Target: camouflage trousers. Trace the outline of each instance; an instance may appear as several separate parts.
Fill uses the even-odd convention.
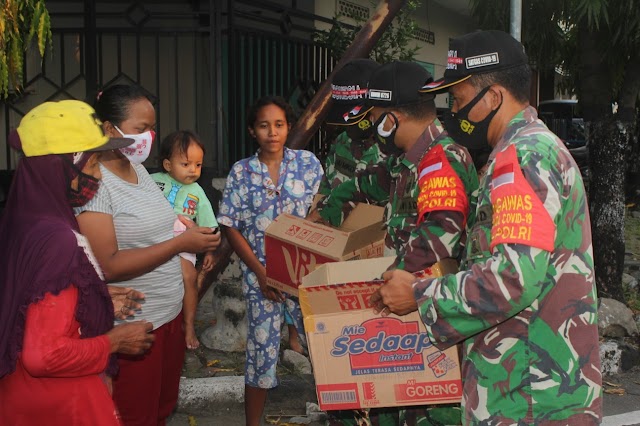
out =
[[[461,411],[459,403],[438,406],[398,407],[372,409],[333,411],[328,412],[327,426],[437,426],[461,425]]]

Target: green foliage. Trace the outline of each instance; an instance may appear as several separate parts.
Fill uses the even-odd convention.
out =
[[[627,283],[623,283],[622,288],[625,302],[628,307],[635,312],[640,313],[640,291],[638,288],[639,287],[633,288]]]
[[[24,54],[31,44],[35,36],[40,54],[43,58],[47,46],[51,47],[52,39],[50,18],[44,0],[2,0],[4,4],[0,5],[0,99],[8,97],[10,84],[16,91],[21,91],[21,76],[24,66]]]
[[[399,12],[370,53],[370,58],[380,63],[386,63],[396,60],[410,61],[414,59],[419,48],[415,43],[414,36],[418,26],[411,16],[421,4],[420,0],[409,0],[406,5]],[[338,14],[333,19],[332,29],[316,31],[311,37],[314,41],[330,49],[332,57],[336,60],[340,60],[351,43],[366,22],[362,17],[348,18]],[[346,18],[355,20],[355,25],[350,25],[345,22]],[[378,6],[372,0],[371,4],[373,11]]]
[[[602,54],[601,62],[607,65],[609,72],[607,82],[611,84],[611,97],[614,101],[622,88],[628,58],[640,49],[640,9],[634,0],[523,0],[522,9],[522,39],[533,66],[539,71],[560,66],[565,77],[560,88],[571,94],[578,93],[580,77],[580,52],[579,27],[584,24],[589,31],[597,32]],[[502,0],[471,0],[472,12],[483,29],[499,29],[509,32],[509,2]]]

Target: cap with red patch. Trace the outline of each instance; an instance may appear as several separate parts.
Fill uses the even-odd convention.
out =
[[[331,89],[332,106],[325,121],[328,124],[340,126],[346,126],[356,124],[362,120],[372,108],[363,106],[367,96],[367,89],[369,78],[374,70],[380,67],[378,63],[369,59],[354,59],[346,64],[339,70],[335,74],[332,80]]]
[[[368,86],[369,90],[367,97],[367,105],[376,107],[389,108],[420,103],[433,98],[434,95],[421,95],[418,91],[424,84],[432,81],[432,76],[427,70],[417,63],[408,61],[395,61],[381,66],[372,73]]]
[[[522,44],[506,32],[494,30],[477,31],[450,40],[446,69],[443,78],[426,84],[420,89],[420,93],[438,93],[446,91],[448,88],[469,78],[473,75],[491,72],[510,68],[528,63],[528,58]]]

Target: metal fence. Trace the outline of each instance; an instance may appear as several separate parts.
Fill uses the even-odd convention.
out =
[[[52,17],[53,49],[41,64],[35,52],[28,52],[23,78],[25,91],[0,104],[0,134],[5,135],[4,155],[0,157],[0,169],[15,169],[16,159],[6,144],[6,135],[17,126],[22,116],[37,104],[48,100],[81,99],[91,103],[100,90],[115,84],[138,84],[146,90],[157,111],[157,130],[160,137],[176,129],[192,129],[198,133],[207,147],[205,165],[212,176],[225,176],[232,163],[255,152],[256,147],[248,135],[245,118],[249,105],[259,97],[272,94],[284,96],[298,113],[304,109],[322,82],[330,73],[334,63],[326,49],[313,43],[310,36],[314,30],[314,22],[327,20],[299,7],[297,1],[210,0],[120,1],[64,1],[48,0],[47,5]],[[325,141],[324,132],[320,130],[307,147],[322,157]],[[152,168],[159,165],[155,155],[144,164]]]

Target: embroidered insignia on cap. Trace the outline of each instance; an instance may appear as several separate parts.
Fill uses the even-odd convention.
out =
[[[456,69],[457,71],[457,65],[461,64],[463,63],[463,59],[457,56],[457,50],[449,50],[448,53],[447,64],[446,69]]]
[[[381,100],[386,101],[390,101],[392,97],[392,91],[386,90],[384,90],[370,89],[368,95],[369,99]]]
[[[438,81],[431,82],[421,87],[422,90],[426,89],[429,89],[437,87],[441,85],[443,83],[440,80]]]
[[[362,89],[359,85],[351,85],[347,86],[341,85],[332,85],[332,98],[335,100],[347,101],[352,100],[364,99],[367,92],[366,88]]]
[[[477,68],[482,67],[499,64],[499,57],[497,52],[485,54],[467,58],[465,60],[467,69]]]
[[[357,106],[350,111],[344,114],[343,115],[344,120],[345,122],[349,120],[352,117],[356,116],[360,111],[362,107],[360,104],[359,106]]]

